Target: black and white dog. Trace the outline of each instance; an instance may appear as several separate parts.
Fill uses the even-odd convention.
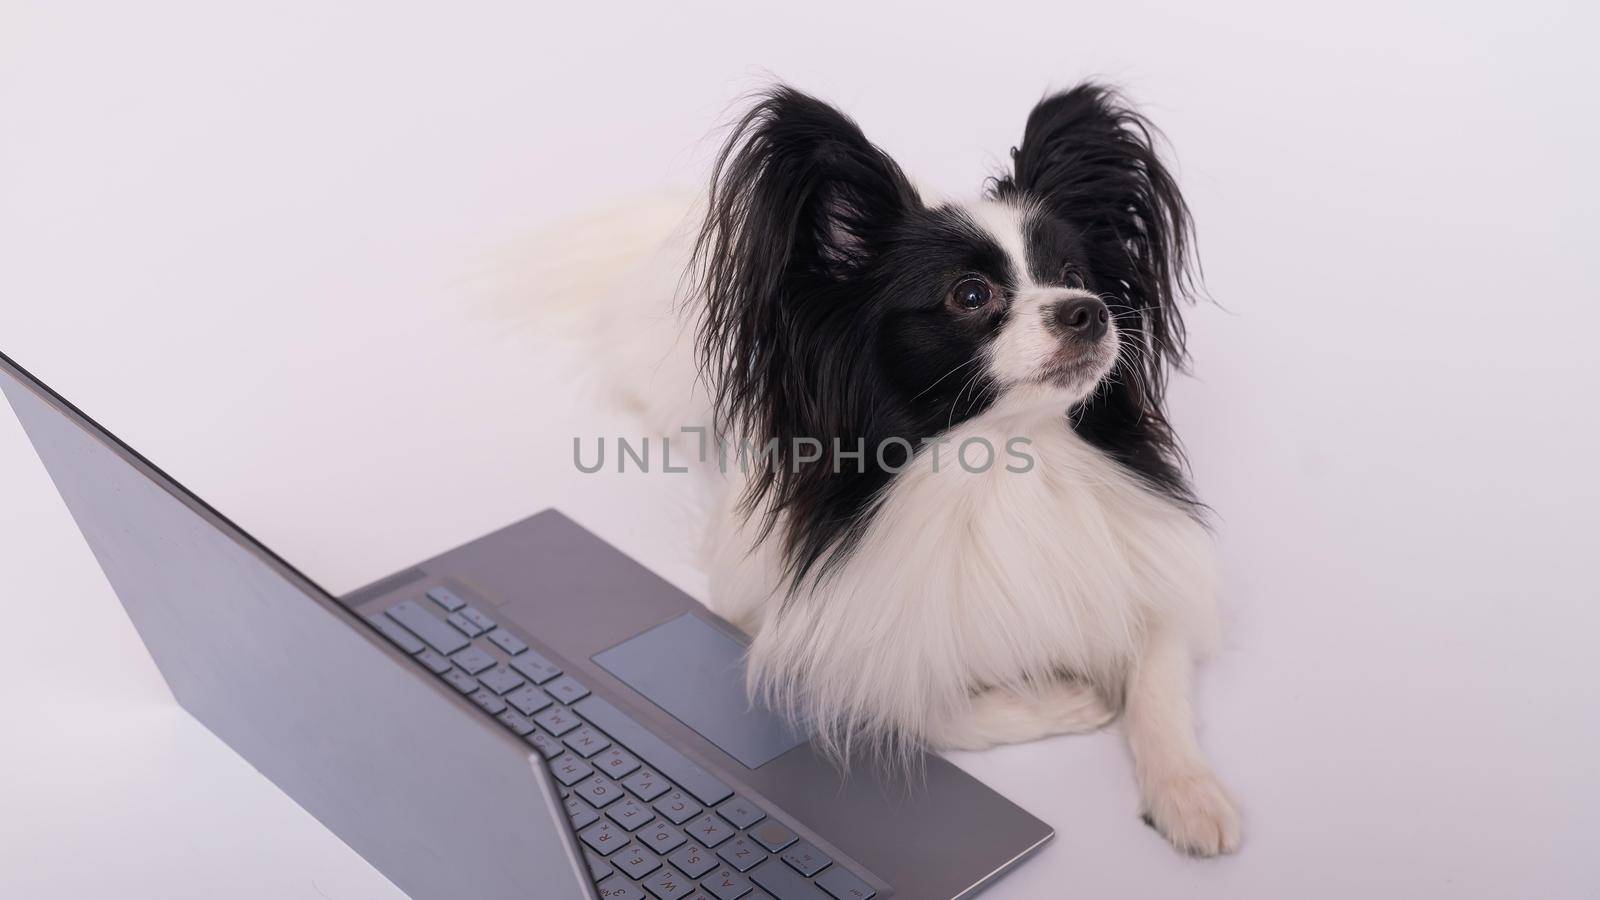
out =
[[[926,195],[844,114],[786,86],[766,91],[736,126],[717,163],[691,248],[677,264],[686,291],[627,289],[666,308],[674,295],[689,319],[684,338],[667,350],[636,317],[605,310],[606,356],[649,363],[631,389],[661,424],[712,422],[724,440],[759,452],[740,455],[707,541],[712,607],[753,635],[749,671],[757,695],[809,724],[825,746],[843,755],[861,746],[892,754],[916,746],[969,749],[1099,728],[1122,713],[1147,820],[1180,849],[1202,856],[1233,851],[1240,843],[1239,814],[1197,746],[1189,691],[1192,664],[1216,639],[1214,556],[1162,405],[1167,372],[1185,357],[1180,307],[1189,286],[1190,215],[1154,148],[1149,125],[1103,86],[1085,85],[1043,100],[1030,115],[1010,169],[974,200],[950,203]]]

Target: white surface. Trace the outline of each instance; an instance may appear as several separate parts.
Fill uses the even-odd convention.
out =
[[[571,435],[617,432],[570,399],[575,361],[535,351],[474,278],[521,233],[698,174],[710,126],[765,69],[840,102],[915,175],[946,191],[973,189],[1013,142],[1039,93],[1097,72],[1126,86],[1174,142],[1216,298],[1190,316],[1197,377],[1177,383],[1173,404],[1201,493],[1217,510],[1226,571],[1227,649],[1200,680],[1203,739],[1247,814],[1246,849],[1220,862],[1179,859],[1137,820],[1121,740],[1109,733],[958,757],[958,762],[1057,826],[1061,838],[994,890],[993,898],[1145,896],[1228,897],[1600,897],[1600,763],[1595,457],[1596,211],[1593,16],[1535,4],[1464,5],[1160,10],[1130,3],[1022,8],[808,4],[805,12],[589,6],[407,9],[397,5],[73,9],[51,2],[0,14],[0,346],[329,587],[344,590],[548,505],[557,505],[692,591],[700,587],[685,550],[684,484],[663,477],[580,476],[570,465]],[[0,415],[0,561],[8,620],[0,665],[0,896],[379,898],[398,892],[209,734],[177,711],[10,414]]]

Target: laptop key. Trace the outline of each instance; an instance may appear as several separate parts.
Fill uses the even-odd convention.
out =
[[[528,645],[519,638],[502,629],[498,629],[489,633],[488,640],[495,644],[509,656],[516,656],[528,650]]]
[[[493,715],[497,716],[507,711],[507,705],[499,696],[488,690],[481,688],[472,694],[470,698],[475,703]]]
[[[807,877],[811,877],[831,864],[833,860],[808,842],[802,841],[792,846],[783,853],[781,858],[801,874]]]
[[[418,638],[394,621],[381,614],[375,614],[367,617],[369,622],[375,627],[388,639],[409,655],[416,655],[425,651],[426,647]]]
[[[447,622],[469,638],[474,638],[483,634],[484,630],[475,623],[467,618],[460,612],[449,614],[446,618]]]
[[[680,900],[695,888],[693,882],[669,866],[664,866],[647,877],[643,882],[645,889],[658,900]]]
[[[448,656],[468,646],[468,639],[436,617],[414,601],[404,601],[384,611],[386,615],[412,633],[437,652]]]
[[[719,862],[712,852],[691,841],[668,856],[669,861],[692,878],[698,878],[717,866]]]
[[[567,734],[563,740],[571,749],[586,758],[592,757],[611,745],[611,741],[593,727],[585,725]]]
[[[609,821],[603,819],[579,833],[579,838],[601,856],[608,856],[620,849],[628,842],[628,836],[626,832]]]
[[[484,632],[493,631],[497,626],[494,620],[474,607],[468,605],[457,612]]]
[[[589,849],[585,848],[584,854],[593,881],[600,881],[614,873],[615,869],[609,862]]]
[[[447,588],[441,586],[429,589],[426,593],[427,597],[447,612],[455,612],[466,606],[466,602]]]
[[[623,792],[617,784],[600,775],[594,775],[575,787],[573,791],[597,808],[603,808],[624,796]],[[577,759],[575,755],[568,753],[561,758],[571,757]]]
[[[624,797],[621,801],[610,804],[605,814],[628,831],[635,831],[653,819],[654,815],[651,810],[631,797]]]
[[[580,726],[582,722],[577,715],[563,707],[553,706],[533,717],[535,722],[555,736],[560,737]]]
[[[637,844],[629,844],[623,851],[612,858],[610,862],[631,878],[640,879],[661,866],[661,860],[650,851]]]
[[[519,736],[526,736],[535,731],[533,724],[526,718],[513,710],[507,709],[497,716],[498,720]]]
[[[681,791],[674,790],[653,803],[653,807],[660,814],[674,824],[679,825],[699,814],[702,810],[701,806]]]
[[[470,674],[476,675],[494,666],[496,661],[490,654],[475,646],[469,646],[451,656],[452,661]]]
[[[520,654],[514,654],[515,658],[509,662],[511,666],[535,684],[542,684],[561,675],[563,670],[535,651],[529,650]]]
[[[693,838],[709,847],[715,847],[732,836],[735,831],[725,822],[711,813],[707,812],[689,823],[686,827],[687,831]]]
[[[478,676],[481,683],[492,690],[497,694],[504,695],[524,685],[526,681],[521,676],[502,665],[482,673]]]
[[[562,675],[543,687],[551,696],[565,704],[571,704],[589,695],[589,689],[568,675]]]
[[[725,866],[712,872],[701,880],[701,886],[720,900],[735,900],[749,893],[752,889],[751,882],[732,868]]]
[[[714,805],[733,795],[732,789],[607,701],[597,696],[591,696],[577,703],[575,707],[588,720],[704,804]]]
[[[524,715],[531,716],[550,706],[553,701],[539,688],[526,684],[505,697],[506,701]]]
[[[600,814],[577,796],[573,795],[565,799],[564,805],[574,830],[581,830],[592,824],[598,819]]]
[[[750,832],[751,836],[770,852],[779,852],[797,840],[796,834],[782,824],[774,820],[768,820]]]
[[[817,877],[814,882],[835,900],[869,900],[876,895],[876,891],[841,865],[835,865]]]
[[[736,796],[717,807],[717,812],[737,828],[745,829],[765,818],[766,813],[754,804],[740,796]]]
[[[745,872],[766,859],[769,855],[756,842],[743,835],[737,835],[717,848],[717,855],[725,862],[741,872]]]
[[[634,836],[658,854],[665,854],[685,843],[686,839],[682,832],[663,821],[658,819],[648,825]]]
[[[555,739],[541,730],[536,729],[525,737],[525,740],[539,751],[547,761],[548,760],[564,752],[563,746]]]
[[[594,764],[612,778],[622,778],[639,769],[641,765],[638,759],[631,754],[617,746],[611,746],[596,756],[594,760]]]
[[[565,753],[549,761],[550,770],[556,779],[564,785],[569,787],[589,777],[594,773],[591,766],[580,758],[570,753]],[[585,796],[592,804],[594,799]]]
[[[774,896],[778,900],[829,900],[827,895],[778,859],[772,858],[749,872],[749,878]]]
[[[423,649],[416,658],[437,675],[443,675],[452,668],[451,662],[443,656],[430,649]]]
[[[669,786],[665,779],[651,769],[641,768],[623,780],[623,786],[642,800],[648,802],[652,801],[668,790]]]
[[[479,689],[478,681],[459,669],[453,668],[444,675],[444,680],[462,694],[471,694]]]
[[[604,900],[649,900],[641,886],[629,881],[623,876],[619,874],[614,875],[597,885],[598,896]]]

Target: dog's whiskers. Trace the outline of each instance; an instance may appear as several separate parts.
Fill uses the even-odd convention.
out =
[[[950,428],[953,424],[956,412],[959,407],[962,395],[971,387],[977,383],[984,373],[981,368],[968,378],[956,395],[951,405],[947,419],[946,429]],[[973,402],[977,402],[982,393],[974,395]],[[984,392],[990,390],[990,386],[985,386]]]
[[[966,361],[957,365],[948,371],[910,399],[915,400],[926,394],[948,377],[963,368],[967,366],[980,361],[982,357],[974,356]]]

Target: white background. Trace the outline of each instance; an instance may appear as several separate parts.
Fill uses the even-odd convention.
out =
[[[1241,4],[866,4],[535,4],[329,4],[0,6],[0,346],[315,577],[342,591],[553,504],[693,592],[684,484],[660,477],[580,476],[570,465],[570,436],[623,426],[577,400],[576,374],[595,364],[547,349],[489,278],[531,233],[670,185],[694,185],[732,101],[773,73],[841,104],[916,177],[947,193],[974,192],[1019,136],[1025,113],[1044,91],[1094,73],[1122,85],[1167,132],[1198,224],[1212,304],[1190,315],[1195,377],[1177,381],[1171,402],[1203,496],[1215,508],[1226,573],[1227,646],[1198,682],[1204,742],[1244,808],[1248,841],[1236,858],[1183,860],[1137,821],[1126,755],[1115,732],[957,756],[956,761],[1058,828],[1059,839],[993,890],[992,897],[1600,897],[1600,592],[1593,579],[1600,499],[1596,476],[1597,182],[1595,16],[1547,5]],[[375,899],[399,894],[378,874],[174,705],[12,417],[0,413],[0,896]]]

